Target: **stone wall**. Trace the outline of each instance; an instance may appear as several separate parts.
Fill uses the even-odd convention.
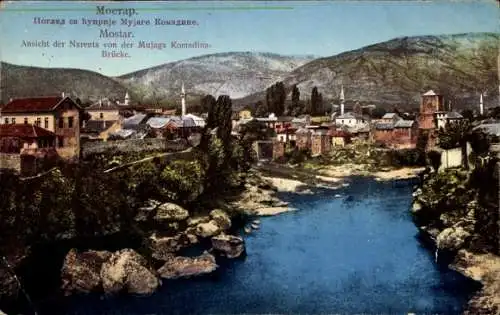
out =
[[[0,153],[0,169],[11,169],[15,170],[19,172],[21,171],[21,158],[20,154],[10,153]]]
[[[104,142],[100,141],[91,141],[83,143],[81,149],[81,154],[83,158],[91,154],[102,153],[109,150],[121,152],[137,152],[160,151],[180,151],[188,148],[187,144],[180,142],[176,142],[155,138],[150,138],[146,139],[136,139],[124,140],[108,141]]]

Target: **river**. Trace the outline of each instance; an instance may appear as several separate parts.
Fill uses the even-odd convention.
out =
[[[388,182],[384,183],[353,177],[351,185],[333,193],[327,190],[319,191],[314,195],[283,195],[292,205],[301,210],[273,217],[262,218],[261,229],[246,237],[247,258],[224,264],[213,276],[190,280],[165,282],[159,292],[150,297],[137,297],[101,298],[92,296],[67,299],[64,310],[53,311],[64,315],[203,314],[259,314],[266,313],[295,314],[299,313],[386,314],[405,314],[411,312],[419,314],[459,314],[471,293],[471,281],[452,271],[436,265],[432,253],[422,245],[416,236],[417,232],[408,210],[411,202],[412,184],[408,181]]]

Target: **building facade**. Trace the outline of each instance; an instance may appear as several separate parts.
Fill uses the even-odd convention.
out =
[[[80,116],[82,111],[81,107],[68,97],[61,96],[59,97],[47,97],[11,99],[1,110],[2,124],[16,124],[33,125],[52,132],[56,135],[56,146],[58,154],[64,158],[78,158],[80,153]]]

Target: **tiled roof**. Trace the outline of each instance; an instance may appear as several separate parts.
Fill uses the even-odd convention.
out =
[[[43,112],[55,110],[57,107],[65,101],[69,101],[72,105],[81,110],[81,106],[76,103],[69,97],[54,96],[52,97],[41,97],[21,98],[13,99],[3,106],[1,110],[5,113],[15,113],[38,112]]]
[[[125,119],[124,118],[123,124],[126,125],[138,125],[144,121],[147,117],[147,115],[145,114],[137,114]]]
[[[439,95],[437,94],[432,90],[431,90],[427,91],[427,92],[422,95],[424,96],[435,96]]]
[[[412,120],[400,120],[396,122],[394,126],[396,128],[411,128],[415,122]]]
[[[158,129],[166,126],[170,120],[170,118],[164,117],[152,117],[145,123],[147,124],[152,128]]]
[[[375,124],[375,129],[382,130],[390,130],[394,128],[394,124],[392,123],[387,123],[379,122]]]
[[[26,98],[22,98],[14,99],[8,102],[2,109],[2,113],[13,113],[36,112],[42,112],[54,110],[56,107],[64,98],[60,96],[56,96],[54,97],[42,97]]]
[[[460,114],[456,112],[448,112],[447,114],[447,118],[456,119],[460,119],[464,117]]]
[[[8,137],[31,138],[55,136],[53,132],[34,125],[28,124],[2,124],[0,127],[0,137]]]
[[[395,113],[387,113],[381,118],[384,119],[391,119],[395,117],[395,116],[399,116]]]

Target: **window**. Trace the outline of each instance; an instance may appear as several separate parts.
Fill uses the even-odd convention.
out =
[[[35,125],[39,127],[41,126],[41,119],[39,116],[36,120]]]
[[[74,118],[72,117],[68,117],[68,128],[73,128],[73,126]]]
[[[62,117],[58,119],[58,128],[64,128],[64,121]]]
[[[5,124],[9,124],[9,119],[7,118],[5,118],[4,121]]]
[[[24,119],[24,124],[28,124],[28,119],[26,116]]]
[[[12,118],[11,121],[12,124],[16,124],[16,119],[14,118]]]
[[[58,137],[58,147],[62,148],[64,145],[64,140],[63,142],[64,138],[62,137]]]
[[[44,128],[47,129],[49,128],[49,120],[47,116],[44,120]]]
[[[101,112],[99,115],[100,119],[103,119],[104,117],[103,113]]]

